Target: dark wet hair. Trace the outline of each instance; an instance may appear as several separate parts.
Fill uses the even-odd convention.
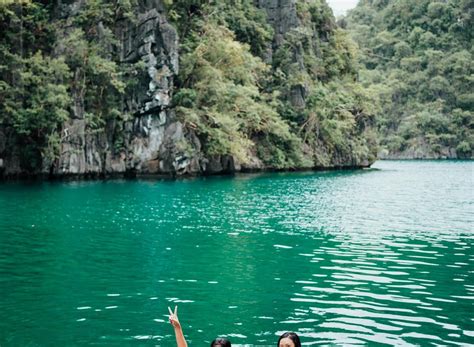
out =
[[[228,339],[224,338],[216,338],[216,339],[212,341],[210,346],[213,347],[219,346],[224,347],[231,347],[231,343]]]
[[[277,346],[279,347],[281,339],[288,338],[294,342],[295,347],[301,347],[301,343],[299,337],[296,333],[292,332],[287,332],[283,334],[279,338]]]

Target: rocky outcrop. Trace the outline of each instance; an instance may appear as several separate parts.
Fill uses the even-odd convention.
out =
[[[179,174],[202,172],[200,153],[200,142],[194,134],[184,131],[182,125],[177,121],[169,107],[173,91],[174,79],[179,70],[178,37],[176,30],[167,21],[163,5],[160,0],[142,0],[136,8],[136,19],[133,23],[124,19],[116,24],[114,35],[122,41],[118,59],[123,64],[129,64],[141,61],[146,67],[146,72],[132,94],[125,97],[123,111],[128,119],[123,121],[113,120],[107,123],[103,132],[92,131],[87,125],[84,108],[85,102],[83,92],[79,90],[71,90],[73,103],[69,120],[63,125],[60,144],[60,156],[53,162],[43,159],[40,171],[22,167],[21,159],[13,151],[7,153],[0,147],[0,174],[9,176],[27,174],[46,174],[56,176],[79,175],[140,174]],[[60,35],[66,37],[73,28],[72,20],[86,3],[82,0],[75,1],[59,1],[55,11],[56,16],[63,20],[64,24]],[[5,143],[9,129],[1,129],[0,139]],[[8,145],[0,143],[2,147],[17,148],[14,137]],[[78,70],[73,72],[76,79],[82,78],[82,72]],[[60,54],[65,47],[58,45],[56,54]],[[121,147],[116,149],[117,139],[120,139]],[[97,23],[99,33],[103,23]]]
[[[451,159],[474,159],[474,154],[472,151],[470,155],[464,155],[457,153],[456,149],[452,147],[447,146],[437,147],[435,151],[431,145],[420,139],[404,150],[402,151],[390,151],[386,149],[381,149],[378,154],[378,158],[384,160],[404,160],[419,159],[428,160]]]
[[[119,20],[112,29],[121,43],[119,52],[110,50],[109,54],[122,64],[134,64],[140,61],[146,68],[133,92],[123,98],[121,119],[109,120],[105,126],[105,131],[94,131],[88,126],[83,91],[71,89],[72,102],[70,118],[62,127],[59,146],[61,154],[52,162],[38,155],[41,165],[31,166],[25,165],[16,150],[21,144],[15,142],[11,129],[0,127],[0,176],[37,175],[60,176],[159,175],[184,175],[226,173],[267,169],[258,156],[249,154],[250,159],[244,166],[231,156],[203,156],[201,141],[191,128],[185,127],[177,120],[171,107],[171,101],[175,86],[175,78],[179,71],[179,38],[176,30],[168,21],[162,0],[140,0],[135,9],[136,21]],[[287,34],[299,30],[301,25],[296,6],[296,0],[255,0],[255,4],[266,11],[268,20],[274,28],[275,36],[266,58],[271,63],[273,53],[287,40]],[[54,10],[56,17],[61,19],[60,36],[66,37],[73,28],[73,19],[86,4],[85,0],[58,0]],[[288,96],[295,108],[304,108],[309,87],[302,84],[293,86]],[[334,158],[321,160],[320,166],[365,166],[371,163],[356,163],[349,158]],[[294,56],[301,69],[305,69],[302,50],[296,45]],[[73,77],[80,82],[82,71],[73,71]],[[104,30],[102,23],[97,23],[98,33]],[[58,45],[56,55],[66,48]]]
[[[107,123],[104,131],[93,131],[88,127],[84,108],[85,102],[83,92],[79,90],[71,90],[73,103],[69,120],[63,126],[60,143],[60,155],[54,162],[42,158],[40,167],[35,169],[25,166],[16,150],[7,152],[7,148],[18,148],[19,144],[15,142],[11,129],[0,128],[0,176],[42,175],[55,176],[86,176],[133,175],[178,175],[228,173],[240,170],[240,165],[230,156],[213,156],[205,159],[202,154],[200,140],[193,131],[184,127],[176,118],[170,104],[174,88],[174,80],[179,71],[178,38],[176,30],[167,20],[165,9],[161,0],[141,0],[136,10],[136,21],[132,22],[125,20],[116,23],[114,35],[122,41],[118,59],[123,64],[144,63],[146,71],[132,94],[125,97],[123,113],[129,118],[123,121],[113,120]],[[56,17],[62,19],[64,23],[59,36],[66,37],[74,27],[73,19],[85,5],[85,0],[58,1],[55,11]],[[82,79],[82,72],[78,70],[73,72],[77,80]],[[262,168],[261,163],[250,163],[253,169]],[[58,45],[56,54],[60,55],[65,48]],[[102,23],[98,23],[98,30],[101,31]],[[120,142],[120,149],[115,145]]]
[[[274,38],[273,49],[278,48],[283,43],[286,34],[300,25],[300,22],[297,15],[296,0],[255,0],[256,6],[266,11],[268,22],[274,27]]]
[[[328,42],[335,29],[336,24],[331,16],[326,17],[323,23],[315,23],[310,14],[301,9],[298,5],[305,5],[303,0],[297,4],[297,0],[254,0],[255,5],[266,12],[268,21],[274,29],[274,34],[272,46],[268,47],[265,59],[277,69],[283,68],[273,61],[273,57],[279,54],[278,50],[283,50],[288,52],[293,63],[291,68],[283,72],[290,76],[295,75],[305,76],[287,87],[284,97],[295,111],[302,111],[307,105],[307,100],[312,90],[311,81],[317,78],[311,71],[311,63],[308,63],[307,56],[321,57],[321,42]],[[307,143],[303,150],[303,154],[307,160],[313,163],[312,168],[342,168],[367,167],[371,165],[375,154],[357,156],[354,151],[348,150],[343,152],[329,147],[327,143],[318,140],[308,146]],[[371,128],[374,124],[366,124],[355,116],[355,121],[360,132],[360,138],[365,137],[364,131]],[[321,1],[319,10],[323,10],[325,3]],[[374,143],[369,147],[375,147]]]
[[[137,11],[137,20],[135,24],[125,21],[117,24],[115,35],[122,39],[122,49],[120,53],[120,60],[124,65],[142,61],[146,67],[146,74],[140,79],[140,83],[131,95],[126,96],[124,112],[130,115],[128,121],[112,121],[107,124],[105,133],[95,133],[88,131],[84,115],[82,96],[73,91],[75,103],[72,119],[64,125],[60,156],[55,163],[45,163],[43,170],[57,176],[70,175],[154,174],[191,174],[201,172],[205,166],[200,155],[200,143],[195,134],[185,131],[169,108],[174,86],[174,79],[179,70],[178,37],[176,30],[167,21],[161,1],[141,1]],[[82,2],[75,2],[62,10],[68,19],[80,8]],[[118,137],[121,141],[121,149],[114,148]]]
[[[296,4],[296,0],[255,0],[255,3],[258,8],[265,10],[269,24],[271,24],[274,30],[274,36],[272,46],[267,49],[267,53],[265,59],[268,63],[272,63],[273,55],[284,43],[288,35],[297,30],[302,24],[298,17]],[[294,107],[300,108],[304,108],[306,104],[305,99],[308,93],[308,89],[306,85],[302,84],[293,86],[287,96]],[[294,60],[297,61],[300,69],[305,71],[304,56],[304,52],[299,44],[296,41],[293,51]]]

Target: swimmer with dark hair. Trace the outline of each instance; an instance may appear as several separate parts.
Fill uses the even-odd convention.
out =
[[[231,343],[228,339],[224,338],[216,338],[216,339],[212,341],[210,346],[213,347],[231,347]]]
[[[301,343],[299,337],[296,333],[292,332],[287,332],[283,334],[279,338],[277,347],[301,347]]]

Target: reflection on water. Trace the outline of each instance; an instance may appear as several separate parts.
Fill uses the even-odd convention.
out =
[[[167,306],[178,305],[185,332],[191,344],[201,345],[219,335],[226,335],[236,344],[274,345],[279,334],[289,330],[297,331],[305,344],[467,345],[474,343],[474,258],[473,243],[474,233],[473,164],[469,162],[394,162],[379,162],[370,170],[345,172],[248,175],[176,181],[129,181],[23,184],[2,184],[0,190],[0,346],[18,345],[117,344],[173,344],[174,336],[167,320]]]

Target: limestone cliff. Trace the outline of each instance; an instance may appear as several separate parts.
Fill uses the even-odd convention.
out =
[[[123,64],[143,62],[146,70],[133,94],[125,96],[123,111],[130,115],[130,119],[122,122],[114,120],[107,123],[104,132],[95,132],[89,131],[85,117],[84,96],[79,89],[71,89],[73,103],[70,120],[65,123],[62,130],[60,155],[54,162],[43,160],[41,172],[29,172],[23,168],[15,151],[7,152],[6,136],[1,136],[0,157],[4,175],[33,174],[47,174],[55,176],[72,175],[85,175],[94,176],[116,174],[153,174],[157,173],[170,174],[196,173],[202,171],[198,157],[189,158],[184,155],[180,148],[183,143],[189,143],[199,152],[199,142],[194,135],[185,131],[180,123],[174,120],[173,112],[169,107],[173,91],[174,76],[179,72],[178,39],[176,31],[167,21],[161,1],[141,1],[136,10],[136,19],[135,23],[125,20],[116,23],[113,34],[121,40],[120,60]],[[64,19],[60,35],[67,36],[71,28],[71,19],[84,7],[85,1],[72,1],[59,4],[57,11],[58,19]],[[124,143],[121,150],[115,150],[114,141],[117,136],[121,136]],[[80,79],[83,74],[80,70],[73,71],[75,78]],[[62,47],[57,47],[57,54],[61,54]],[[97,23],[99,29],[102,23]]]
[[[133,173],[150,174],[156,173],[179,174],[197,172],[200,168],[196,158],[186,158],[180,152],[178,146],[180,142],[189,141],[199,148],[199,142],[190,134],[185,133],[180,123],[173,120],[173,112],[168,108],[172,97],[174,77],[178,72],[179,67],[178,56],[178,39],[176,31],[168,22],[164,13],[164,9],[160,1],[143,1],[137,9],[136,23],[124,22],[117,22],[115,35],[122,40],[120,58],[124,64],[142,61],[146,67],[146,71],[133,95],[126,95],[124,111],[132,115],[130,120],[123,122],[112,122],[107,125],[105,133],[87,134],[81,95],[75,95],[74,117],[65,126],[61,154],[57,163],[46,163],[52,165],[54,175],[75,174],[102,174]],[[113,147],[114,136],[124,136],[124,150],[115,151]],[[76,2],[65,8],[64,16],[70,19],[81,4]],[[48,170],[48,164],[43,170]]]
[[[325,1],[298,0],[255,0],[255,5],[266,11],[268,22],[273,26],[274,34],[272,45],[268,49],[266,59],[276,71],[284,71],[288,77],[287,84],[280,88],[287,103],[287,107],[297,113],[304,113],[306,109],[311,109],[315,113],[319,113],[323,105],[315,105],[308,101],[315,97],[320,87],[319,82],[331,83],[332,77],[320,72],[326,66],[331,64],[335,57],[328,53],[328,47],[343,47],[348,44],[344,40],[338,41],[342,31],[337,26],[331,10]],[[361,140],[371,153],[366,153],[359,155],[352,149],[362,145],[358,143],[349,143],[350,150],[335,149],[324,137],[316,136],[310,141],[305,142],[303,151],[305,155],[312,163],[312,167],[325,168],[365,167],[370,166],[376,157],[375,150],[376,146],[373,134],[369,134],[375,121],[356,108],[349,111],[356,115],[354,119],[358,130],[351,135],[356,141]],[[343,67],[345,63],[338,67],[337,79],[344,75],[355,80],[356,76],[351,76],[353,68],[348,65]],[[282,63],[280,57],[286,53],[292,63],[286,62]],[[352,54],[349,47],[345,47],[343,55],[348,56]],[[316,133],[321,133],[321,123],[316,126]],[[347,87],[340,85],[340,89],[351,88],[357,89],[355,85]],[[336,115],[337,109],[330,112]],[[342,99],[349,99],[348,95]],[[310,118],[305,121],[310,123]]]
[[[179,72],[179,39],[177,31],[167,18],[167,12],[161,0],[140,0],[133,10],[135,19],[119,18],[112,26],[113,35],[119,42],[119,50],[110,50],[107,54],[121,64],[132,64],[141,63],[145,68],[143,73],[137,77],[138,82],[132,91],[123,96],[120,107],[121,118],[107,120],[102,131],[95,131],[88,126],[85,95],[82,89],[74,87],[81,83],[84,73],[79,67],[72,72],[75,81],[70,89],[71,99],[70,116],[61,129],[58,155],[53,160],[36,154],[39,165],[24,164],[13,130],[8,126],[0,126],[0,176],[38,175],[53,176],[82,176],[101,177],[117,175],[178,175],[228,173],[243,170],[274,169],[263,163],[256,155],[245,165],[241,165],[231,156],[226,155],[206,156],[202,150],[202,141],[192,128],[184,126],[176,117],[172,105],[172,100],[176,87],[176,77]],[[288,33],[300,29],[301,21],[298,15],[295,0],[256,0],[254,5],[266,11],[268,20],[274,29],[274,40],[264,59],[271,64],[275,52],[288,40]],[[324,143],[318,142],[312,147],[304,145],[306,154],[310,163],[307,167],[358,167],[371,165],[367,157],[361,160],[334,153],[318,160],[326,150]],[[56,34],[60,37],[68,37],[74,27],[73,20],[85,5],[85,0],[56,1],[54,16],[58,22]],[[304,108],[309,91],[309,86],[303,83],[291,86],[288,97],[293,107]],[[303,51],[297,44],[293,55],[302,70],[306,70]],[[59,43],[54,46],[54,54],[59,56],[68,48]],[[98,22],[95,31],[106,34],[103,23]]]
[[[274,29],[274,36],[272,46],[268,48],[266,59],[270,64],[272,62],[273,54],[276,51],[288,40],[287,35],[293,31],[297,31],[302,25],[297,13],[296,0],[257,0],[255,5],[266,11],[268,21]],[[305,107],[305,97],[307,93],[307,86],[303,85],[292,86],[290,93],[289,98],[293,106],[298,107]],[[293,50],[294,59],[298,62],[299,69],[305,70],[304,58],[302,49],[297,45]]]

